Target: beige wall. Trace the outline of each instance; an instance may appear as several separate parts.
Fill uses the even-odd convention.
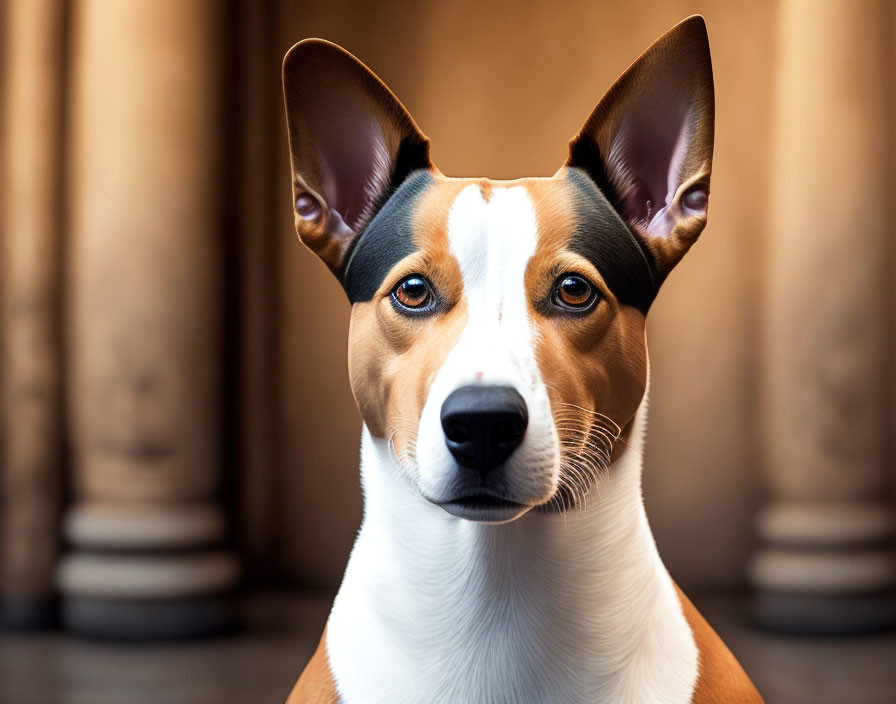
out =
[[[331,587],[339,581],[361,514],[358,462],[360,422],[347,382],[346,345],[349,308],[339,284],[297,240],[292,226],[287,145],[279,73],[282,56],[296,40],[317,35],[340,43],[368,63],[398,94],[433,141],[434,161],[449,175],[503,178],[551,174],[566,159],[566,144],[608,86],[654,39],[692,12],[707,18],[715,70],[717,102],[716,150],[710,223],[698,244],[664,286],[649,318],[652,364],[651,413],[645,467],[645,498],[659,546],[674,576],[687,588],[743,586],[757,508],[765,493],[762,474],[783,469],[762,466],[765,440],[759,409],[761,331],[770,304],[766,274],[771,251],[767,249],[772,172],[776,170],[772,98],[782,45],[781,0],[734,3],[721,0],[527,0],[424,0],[216,1],[206,11],[223,28],[219,40],[222,82],[171,92],[170,100],[188,103],[192,92],[223,100],[224,109],[210,111],[212,124],[228,137],[216,143],[224,169],[209,175],[207,200],[187,194],[188,203],[221,202],[211,239],[222,248],[224,291],[211,305],[225,318],[224,344],[209,350],[223,370],[218,479],[250,583],[288,581],[298,585]],[[176,174],[212,157],[203,140],[190,140],[164,163]],[[880,426],[893,427],[896,371],[890,361],[879,394],[889,397]],[[70,106],[64,103],[61,118],[67,129],[59,160],[64,165],[78,150]],[[79,69],[70,60],[63,75],[47,75],[72,102]],[[890,14],[888,30],[896,29],[896,3],[855,2],[855,12]],[[97,199],[89,207],[91,217],[129,209],[129,203]],[[826,43],[843,53],[849,45],[842,23],[835,22]],[[810,380],[842,414],[852,410],[818,378]],[[165,56],[193,56],[165,43],[179,41],[169,33],[156,37]],[[59,252],[63,278],[72,270],[72,242],[64,241]],[[886,353],[892,359],[896,306],[890,300]],[[896,137],[890,136],[887,165],[873,172],[895,174]],[[896,96],[896,56],[891,47],[889,98]],[[68,12],[64,50],[70,53],[75,13]],[[788,30],[792,39],[806,36],[807,26],[796,20]],[[120,66],[121,57],[110,51],[96,66]],[[862,297],[842,290],[853,308],[862,307]],[[890,272],[896,264],[896,245],[888,242]],[[64,326],[73,325],[71,306],[63,306]],[[820,357],[828,352],[815,339],[806,338]],[[793,338],[765,336],[786,349]],[[896,442],[885,459],[891,478]],[[15,67],[0,65],[0,84]],[[70,239],[70,222],[62,221],[61,233]],[[67,428],[80,421],[70,413],[64,420]],[[182,74],[197,62],[185,57]],[[0,321],[0,344],[9,332]],[[840,195],[832,177],[830,198]],[[68,212],[87,205],[69,202]]]
[[[706,15],[712,47],[717,93],[717,138],[710,223],[699,243],[665,285],[650,315],[649,337],[652,360],[651,417],[645,475],[647,512],[670,570],[685,586],[708,587],[739,585],[751,542],[751,522],[759,492],[754,395],[757,321],[768,170],[774,7],[770,1],[741,3],[634,0],[630,2],[470,2],[362,3],[336,0],[323,7],[287,4],[278,23],[277,50],[282,54],[295,40],[317,35],[342,44],[368,63],[397,93],[432,140],[434,161],[447,175],[505,177],[552,174],[565,158],[566,143],[611,82],[658,36],[693,11]],[[297,242],[292,231],[285,143],[280,143],[280,214],[279,393],[279,468],[276,475],[283,568],[294,580],[331,585],[339,580],[360,515],[357,462],[360,421],[351,398],[346,375],[347,302],[323,266]]]

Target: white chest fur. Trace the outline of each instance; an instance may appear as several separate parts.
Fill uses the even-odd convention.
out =
[[[468,522],[451,516],[417,496],[396,474],[385,443],[363,432],[362,467],[366,506],[364,520],[328,624],[327,641],[330,664],[344,704],[505,703],[688,702],[697,680],[697,650],[671,580],[656,551],[643,508],[640,484],[642,441],[645,409],[643,405],[629,439],[631,445],[611,467],[610,476],[594,489],[586,510],[564,515],[528,514],[510,524],[493,526]]]

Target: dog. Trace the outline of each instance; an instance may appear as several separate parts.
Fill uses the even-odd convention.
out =
[[[283,70],[297,234],[341,282],[351,304],[348,375],[362,419],[361,470],[365,507],[362,525],[317,651],[298,680],[287,702],[363,704],[448,703],[762,702],[761,697],[731,653],[674,583],[661,561],[645,516],[640,483],[649,373],[644,321],[660,285],[705,228],[714,134],[714,90],[706,23],[694,15],[658,39],[609,89],[570,144],[568,160],[553,177],[507,181],[445,177],[430,160],[428,139],[386,85],[348,51],[320,39],[302,40],[285,55]]]

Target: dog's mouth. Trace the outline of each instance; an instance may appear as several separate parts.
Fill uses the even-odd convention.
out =
[[[452,498],[448,500],[433,502],[450,514],[463,519],[479,522],[492,523],[503,523],[511,521],[521,516],[529,510],[531,506],[489,494],[481,493]]]

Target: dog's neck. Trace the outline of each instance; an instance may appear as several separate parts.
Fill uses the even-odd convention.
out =
[[[327,628],[328,653],[335,679],[346,702],[524,702],[600,702],[689,701],[697,676],[697,651],[672,582],[657,553],[645,515],[641,493],[641,451],[647,402],[638,412],[626,448],[588,498],[587,508],[564,514],[530,513],[507,525],[483,525],[455,518],[418,496],[399,475],[385,443],[364,432],[361,455],[366,514]]]

